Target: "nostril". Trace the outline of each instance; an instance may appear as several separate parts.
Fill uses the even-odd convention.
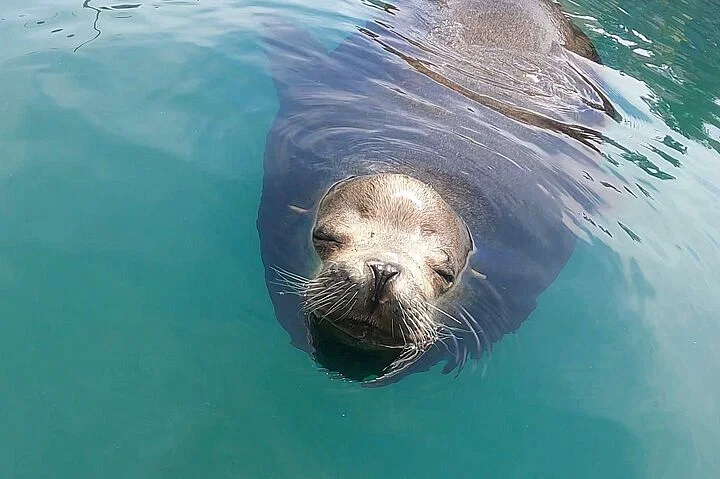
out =
[[[369,265],[373,272],[374,276],[380,277],[387,276],[388,278],[393,276],[399,273],[399,268],[395,265],[389,263],[377,262],[371,262],[367,264]]]
[[[371,261],[366,263],[372,272],[374,280],[374,300],[377,302],[380,298],[388,282],[400,273],[400,267],[394,264],[380,261]]]

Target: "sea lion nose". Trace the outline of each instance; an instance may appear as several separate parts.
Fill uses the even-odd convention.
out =
[[[372,272],[374,280],[373,300],[378,303],[388,282],[393,278],[400,273],[400,269],[399,265],[387,262],[379,261],[370,261],[366,263]]]

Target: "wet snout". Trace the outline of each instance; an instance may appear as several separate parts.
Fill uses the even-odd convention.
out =
[[[389,283],[394,280],[397,276],[401,274],[401,268],[399,264],[391,262],[379,260],[372,260],[365,263],[371,272],[373,277],[372,289],[372,299],[375,304],[385,300],[389,292],[387,292]]]

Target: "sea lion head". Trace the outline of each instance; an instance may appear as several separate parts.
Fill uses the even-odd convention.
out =
[[[432,187],[414,178],[399,174],[378,174],[351,178],[335,184],[321,200],[312,232],[312,242],[322,264],[318,274],[306,284],[304,308],[313,323],[332,331],[340,342],[359,348],[373,350],[397,349],[404,352],[405,360],[411,357],[417,358],[437,340],[443,325],[442,302],[451,296],[473,246],[468,228],[460,217]]]

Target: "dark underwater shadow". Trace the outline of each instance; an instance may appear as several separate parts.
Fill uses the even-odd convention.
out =
[[[314,352],[313,356],[319,367],[326,371],[331,375],[337,375],[344,379],[361,382],[382,376],[384,371],[399,355],[399,350],[379,351],[371,351],[350,347],[335,340],[321,327],[309,327]]]

